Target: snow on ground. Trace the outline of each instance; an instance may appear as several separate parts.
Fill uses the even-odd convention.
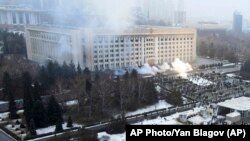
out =
[[[243,82],[250,83],[250,81],[248,80],[243,80]]]
[[[0,104],[5,104],[9,102],[6,101],[0,101]]]
[[[175,125],[182,124],[175,120],[179,117],[180,114],[186,114],[187,116],[196,114],[203,108],[194,108],[193,110],[183,111],[185,112],[178,113],[165,117],[159,117],[155,119],[145,120],[141,122],[135,124],[138,125]]]
[[[155,119],[145,120],[144,120],[140,122],[134,124],[136,125],[181,125],[183,124],[177,121],[177,120],[180,114],[186,114],[187,116],[192,115],[198,114],[204,107],[198,107],[200,108],[195,108],[191,110],[186,111],[174,114],[169,116],[163,117],[159,117]],[[98,132],[98,137],[99,141],[125,141],[125,133],[119,134],[111,134],[113,135],[108,134],[105,132],[100,132],[99,134]],[[208,120],[209,119],[204,119],[204,122]]]
[[[78,104],[78,100],[70,100],[72,101],[68,101],[65,103],[68,107],[69,106],[77,105]]]
[[[0,113],[0,118],[3,119],[8,117],[9,112],[4,112],[6,113]]]
[[[50,126],[45,128],[41,128],[36,130],[38,136],[39,135],[49,133],[56,131],[55,130],[55,124],[54,126]],[[64,123],[63,125],[63,129],[69,129],[67,126],[66,128],[67,124],[68,123]],[[77,124],[73,124],[73,127],[81,127],[81,125]]]
[[[188,78],[188,80],[195,84],[199,86],[208,86],[214,84],[214,83],[208,80],[198,76],[194,77],[195,76],[192,76]]]
[[[24,112],[24,110],[19,110],[18,109],[17,114],[20,114]]]
[[[119,134],[113,134],[111,135],[105,132],[102,132],[98,133],[98,140],[101,141],[125,141],[126,140],[125,137],[125,133]]]
[[[183,103],[183,104],[187,104],[188,103],[188,99],[184,97],[182,97]]]
[[[203,118],[202,116],[198,115],[195,116],[190,118],[187,120],[195,125],[200,125],[205,122],[206,123],[212,120],[211,116],[210,118]]]
[[[225,107],[227,108],[236,110],[241,111],[249,111],[250,109],[250,98],[248,97],[241,96],[243,97],[234,98],[218,103],[218,106]]]
[[[9,117],[8,116],[9,112],[3,112],[5,113],[0,113],[0,117],[1,119]],[[23,110],[19,110],[18,109],[17,114],[23,113]]]
[[[141,114],[147,112],[153,111],[159,109],[168,108],[172,106],[173,105],[168,104],[165,100],[159,100],[158,103],[154,104],[156,105],[149,106],[145,108],[140,109],[133,112],[129,112],[125,115],[127,116],[136,115],[137,114]]]
[[[236,77],[236,74],[232,73],[228,74],[225,75],[228,77]]]
[[[223,67],[233,67],[237,64],[233,63],[228,63],[230,64],[224,64]]]
[[[236,111],[233,112],[226,115],[228,117],[234,118],[242,115],[238,112]]]
[[[136,123],[135,125],[180,125],[182,124],[175,119],[179,117],[178,116],[174,118],[172,117],[157,117],[156,119],[146,120]]]
[[[155,88],[158,93],[162,92],[161,91],[161,87],[157,85]]]

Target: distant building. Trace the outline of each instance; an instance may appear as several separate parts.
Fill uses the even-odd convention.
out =
[[[229,116],[229,121],[234,122],[235,122],[235,116],[232,115],[237,115],[237,117],[236,116],[237,121],[237,122],[241,120],[248,119],[249,119],[250,115],[250,98],[248,97],[244,97],[244,96],[242,97],[235,98],[228,100],[227,100],[223,102],[218,103],[218,114],[222,113],[222,116],[227,116],[227,119]],[[239,118],[237,118],[238,117],[239,114]]]
[[[186,12],[184,11],[175,11],[175,17],[174,15],[175,19],[175,23],[174,21],[175,25],[180,26],[182,26],[186,24]]]
[[[29,7],[11,6],[0,6],[0,27],[3,28],[24,28],[24,25],[37,25],[42,23],[42,16],[43,18],[44,11],[40,10],[36,10]]]
[[[233,31],[238,33],[242,32],[243,22],[243,17],[239,12],[235,12],[233,18]]]
[[[61,2],[61,0],[0,0],[0,5],[18,6],[20,7],[21,6],[25,6],[35,9],[39,10],[38,9],[42,10],[40,9],[48,9],[53,7],[54,8],[60,4]]]
[[[226,23],[221,23],[214,21],[200,21],[196,24],[198,25],[195,25],[196,28],[203,31],[224,31],[228,30],[230,25]]]
[[[157,22],[161,21],[165,23],[165,24],[172,25],[174,21],[174,2],[173,4],[172,0],[143,0],[143,9],[144,13],[146,16],[148,21],[153,21]]]
[[[79,64],[83,67],[87,67],[91,70],[100,70],[121,68],[125,68],[133,66],[142,65],[146,63],[153,64],[161,64],[165,62],[173,62],[175,58],[179,58],[184,61],[190,62],[196,59],[196,29],[177,28],[155,27],[142,26],[131,28],[125,31],[121,32],[105,29],[88,29],[53,27],[49,26],[45,27],[37,26],[27,26],[25,31],[27,48],[28,59],[41,63],[43,63],[48,60],[55,60],[61,64],[65,61],[67,64],[71,61],[76,64]]]
[[[178,4],[177,8],[174,13],[174,22],[175,26],[184,26],[186,23],[186,16],[187,18],[186,13],[184,6],[185,8],[184,4],[185,5],[183,0],[178,0]]]

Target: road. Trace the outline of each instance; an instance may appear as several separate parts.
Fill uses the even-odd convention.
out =
[[[1,130],[0,131],[0,140],[3,141],[15,141],[15,140],[8,136]]]

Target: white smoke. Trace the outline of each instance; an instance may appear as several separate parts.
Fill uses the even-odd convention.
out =
[[[90,8],[92,11],[91,15],[99,15],[105,19],[104,27],[108,28],[112,28],[114,30],[120,30],[118,31],[124,30],[128,27],[134,24],[132,18],[133,20],[133,11],[136,7],[138,2],[138,0],[89,0]]]
[[[163,72],[164,72],[170,69],[170,67],[168,63],[164,62],[163,64],[159,66],[160,71]]]
[[[69,41],[68,43],[67,41],[67,37],[62,35],[59,39],[58,43],[59,49],[56,49],[56,51],[53,51],[57,53],[57,59],[55,60],[61,60],[58,62],[62,64],[65,61],[68,65],[70,61],[73,61],[73,58],[72,57],[74,52],[70,47]]]
[[[139,74],[143,74],[144,75],[145,74],[156,75],[157,72],[153,70],[153,69],[150,65],[146,63],[147,64],[145,64],[140,68],[137,69],[137,71]]]
[[[157,73],[160,72],[161,72],[155,65],[154,67],[153,65],[152,70]]]
[[[151,66],[147,63],[145,64],[141,67],[136,69],[137,70],[139,74],[145,74],[156,75],[157,73],[161,73],[166,71],[170,69],[170,66],[166,63],[162,64],[164,65],[158,66]]]
[[[177,72],[179,76],[181,76],[183,78],[187,78],[187,74],[188,72],[193,70],[191,65],[188,63],[186,63],[182,61],[178,58],[176,58],[174,62],[170,63],[172,64],[172,67],[170,67],[168,63],[163,63],[163,64],[156,67],[157,66],[152,66],[152,67],[148,64],[147,63],[142,66],[142,67],[137,69],[138,73],[141,74],[145,74],[156,75],[158,73],[162,73],[167,71],[168,70],[172,70]]]
[[[173,69],[172,67],[172,69],[178,73],[180,77],[181,76],[183,78],[187,78],[187,72],[188,72],[193,70],[191,65],[189,63],[185,63],[178,58],[177,57],[173,63],[172,64]]]

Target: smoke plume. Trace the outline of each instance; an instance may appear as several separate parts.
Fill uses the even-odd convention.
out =
[[[161,66],[159,66],[160,71],[163,72],[164,72],[170,69],[170,67],[168,63],[164,62]]]
[[[141,74],[145,74],[156,75],[157,72],[155,67],[154,70],[150,65],[146,63],[147,64],[145,64],[140,68],[137,69],[138,73]]]
[[[95,15],[99,15],[105,19],[104,27],[111,28],[115,30],[125,29],[126,28],[134,24],[133,21],[133,10],[135,9],[137,0],[102,0],[104,1],[96,0],[90,0],[89,2],[92,10],[93,10],[94,13],[90,14],[92,15],[97,14]]]
[[[139,6],[140,0],[77,0],[67,1],[65,0],[60,3],[55,10],[53,17],[54,21],[59,24],[63,24],[75,26],[77,25],[82,26],[82,25],[86,27],[101,27],[110,29],[115,30],[123,31],[124,30],[131,26],[135,25],[135,14],[134,14],[137,7]]]
[[[178,73],[180,77],[181,76],[183,78],[187,78],[187,72],[191,71],[193,70],[190,64],[189,63],[185,63],[183,62],[178,58],[177,57],[173,63],[172,64],[173,69],[172,67],[172,69]]]
[[[193,70],[190,64],[188,63],[186,63],[182,61],[178,58],[176,58],[174,62],[170,63],[172,64],[172,67],[170,67],[168,63],[163,63],[162,65],[156,66],[152,66],[152,67],[148,64],[147,63],[142,66],[142,67],[137,69],[138,73],[141,74],[145,74],[156,75],[158,73],[162,73],[167,71],[168,70],[172,70],[177,72],[179,76],[184,77],[182,78],[187,78],[187,74],[188,72]]]

